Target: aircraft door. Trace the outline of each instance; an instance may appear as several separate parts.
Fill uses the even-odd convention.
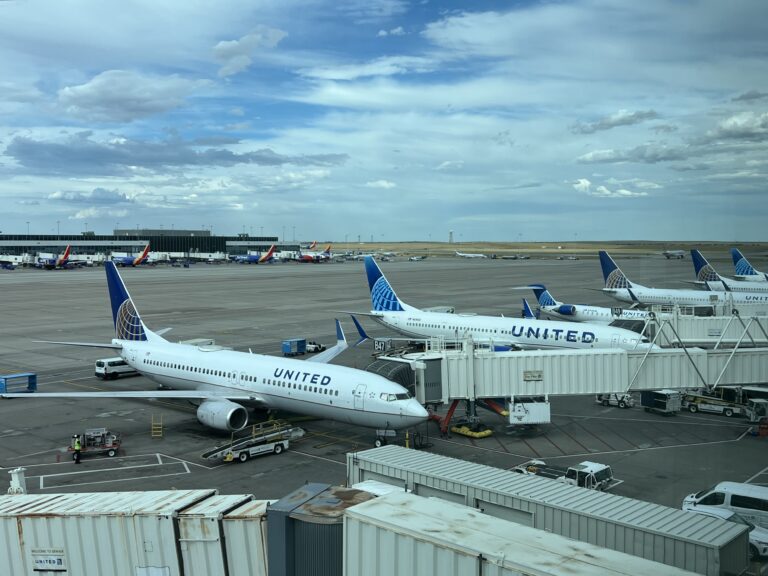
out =
[[[354,405],[354,410],[364,410],[364,402],[366,386],[365,384],[358,384],[353,391]]]

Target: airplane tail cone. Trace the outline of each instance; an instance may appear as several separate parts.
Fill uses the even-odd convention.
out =
[[[371,295],[372,309],[376,311],[404,311],[405,309],[402,302],[398,298],[372,256],[366,256],[364,260]]]
[[[104,264],[106,272],[116,338],[123,340],[143,341],[162,338],[148,330],[143,323],[137,311],[117,269],[113,262],[109,261]]]

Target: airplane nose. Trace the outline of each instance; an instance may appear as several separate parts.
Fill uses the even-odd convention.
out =
[[[408,418],[419,422],[427,419],[428,413],[426,409],[415,399],[411,399],[408,403],[405,411]]]

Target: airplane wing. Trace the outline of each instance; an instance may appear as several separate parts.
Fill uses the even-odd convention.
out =
[[[197,399],[201,400],[224,399],[235,401],[245,401],[265,403],[260,395],[240,392],[228,394],[224,391],[202,390],[151,390],[147,391],[119,391],[97,392],[40,392],[10,393],[0,394],[1,398],[115,398],[174,399]]]
[[[85,347],[92,347],[106,349],[122,349],[122,345],[117,344],[87,343],[76,342],[56,341],[38,341],[36,340],[32,342],[38,343],[42,343],[62,345],[67,345]]]
[[[327,363],[349,347],[340,323],[338,319],[335,319],[336,324],[337,344],[334,346],[314,356],[307,359],[308,362],[314,362]]]

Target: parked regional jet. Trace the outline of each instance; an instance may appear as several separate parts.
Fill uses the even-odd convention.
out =
[[[555,300],[545,286],[540,284],[533,284],[526,287],[532,289],[536,296],[539,306],[540,316],[552,319],[579,322],[590,322],[602,324],[609,324],[617,320],[635,320],[644,321],[650,318],[652,313],[644,310],[615,308],[568,304]]]
[[[450,339],[458,339],[470,336],[476,342],[493,346],[497,349],[524,348],[534,349],[553,348],[591,349],[604,348],[645,349],[652,346],[647,339],[632,331],[601,325],[584,323],[576,325],[566,322],[543,322],[535,320],[475,315],[467,315],[423,310],[410,306],[399,299],[373,258],[365,257],[365,266],[371,295],[372,309],[368,315],[381,324],[407,336],[420,338],[439,337]]]
[[[662,252],[662,255],[667,259],[684,259],[686,254],[684,250],[667,250]]]
[[[272,262],[275,250],[275,245],[273,244],[266,253],[249,254],[241,256],[235,256],[234,261],[238,263],[249,264],[259,264]]]
[[[64,252],[61,256],[48,258],[46,257],[38,257],[35,263],[35,267],[48,270],[57,269],[63,269],[68,267],[71,249],[71,245],[67,245]]]
[[[718,304],[724,304],[736,306],[746,304],[759,304],[768,303],[768,294],[754,294],[742,292],[708,291],[684,289],[650,288],[630,282],[626,276],[619,268],[607,252],[599,250],[599,254],[605,285],[602,290],[617,300],[642,305],[712,306]]]
[[[112,262],[119,266],[132,266],[134,267],[145,263],[148,261],[150,250],[150,246],[148,243],[139,256],[112,257]]]
[[[456,251],[454,256],[465,258],[486,258],[488,257],[484,254],[476,253],[463,253]]]
[[[169,342],[145,326],[114,264],[108,261],[105,265],[116,337],[111,344],[56,342],[48,343],[115,349],[128,364],[150,379],[173,390],[5,394],[4,397],[33,398],[181,398],[200,401],[196,416],[203,425],[222,431],[237,431],[248,424],[248,414],[243,404],[310,415],[385,431],[408,428],[426,420],[428,413],[403,387],[380,376],[363,370],[324,363],[348,347],[337,320],[337,345],[305,361],[233,351],[216,347],[197,347]],[[380,435],[377,444],[385,442]]]
[[[763,283],[735,280],[723,277],[718,274],[699,251],[694,249],[691,253],[696,275],[696,283],[702,285],[708,290],[722,290],[728,292],[758,292],[768,294],[768,283]]]
[[[736,248],[732,248],[731,253],[735,269],[735,278],[742,281],[759,282],[764,282],[768,281],[768,273],[762,272],[754,269],[745,256]]]

